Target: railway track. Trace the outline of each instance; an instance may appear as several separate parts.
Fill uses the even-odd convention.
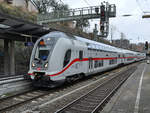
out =
[[[10,110],[24,104],[29,102],[31,101],[47,95],[54,92],[55,91],[56,93],[56,89],[54,90],[49,91],[51,92],[46,91],[36,90],[32,89],[21,93],[6,97],[0,99],[0,113],[2,112],[6,112],[4,111]],[[118,69],[111,71],[111,73],[115,73]],[[66,87],[68,86],[64,86],[64,87],[60,89],[60,90],[65,88]]]
[[[0,113],[3,112],[4,112],[11,109],[23,104],[24,104],[31,101],[44,96],[49,94],[53,92],[52,91],[50,92],[48,91],[34,90],[35,89],[28,91],[22,93],[7,97],[8,98],[4,98],[0,99]]]
[[[39,98],[41,98],[52,93],[57,91],[62,90],[67,87],[68,87],[68,85],[66,86],[62,87],[64,88],[53,89],[49,91],[34,90],[32,89],[28,91],[20,93],[15,95],[9,96],[5,98],[0,99],[0,113],[3,112],[11,110],[27,103],[33,100],[35,100]],[[116,69],[114,70],[113,70],[109,72],[106,72],[109,73],[116,73],[121,69]],[[105,74],[103,75],[106,75],[106,73]],[[70,113],[72,113],[71,111]]]
[[[129,70],[127,69],[116,76],[100,85],[94,89],[90,91],[86,94],[80,97],[67,105],[59,110],[54,113],[97,113],[102,110],[104,106],[109,100],[112,96],[117,90],[126,80],[136,69],[136,66],[134,66]]]

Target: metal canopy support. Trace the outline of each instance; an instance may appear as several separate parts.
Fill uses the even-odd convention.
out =
[[[9,37],[4,37],[5,34],[6,36],[8,33],[12,35],[14,35],[9,38],[9,39],[12,40],[13,40],[17,41],[16,39],[18,39],[18,41],[22,41],[26,40],[24,39],[25,38],[21,36],[24,35],[29,35],[33,37],[33,40],[36,40],[44,34],[46,34],[50,32],[51,31],[49,27],[49,29],[44,29],[44,26],[39,25],[34,23],[28,22],[30,21],[26,21],[22,19],[21,19],[5,14],[4,15],[1,11],[0,13],[0,38],[3,39],[3,36],[4,38],[4,39]],[[17,37],[19,37],[20,35],[20,38],[16,38]]]
[[[51,31],[50,27],[49,29],[45,29],[43,26],[26,21],[6,14],[3,14],[1,11],[0,13],[0,39],[4,39],[4,74],[6,75],[10,75],[8,74],[14,75],[15,73],[15,41],[25,41],[25,38],[29,38],[34,42],[40,37],[50,32]],[[32,39],[30,38],[31,36],[32,38]]]
[[[5,39],[4,40],[4,74],[6,75],[10,75],[8,74],[12,75],[15,75],[15,42],[11,40]]]
[[[10,73],[11,75],[15,75],[15,41],[12,41],[11,39],[10,44]]]
[[[9,40],[5,39],[4,40],[4,73],[5,75],[9,75],[9,69],[10,71],[9,66],[10,68],[9,62],[10,64],[9,59],[10,61],[9,56]]]

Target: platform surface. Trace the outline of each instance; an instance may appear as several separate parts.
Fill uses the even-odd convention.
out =
[[[142,63],[141,64],[137,66],[139,67],[137,69],[123,85],[112,98],[109,102],[105,107],[101,113],[150,113],[150,64]]]

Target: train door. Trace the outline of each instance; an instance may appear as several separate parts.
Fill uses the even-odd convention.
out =
[[[82,60],[83,60],[83,50],[80,50],[79,53],[79,59]],[[81,68],[80,69],[83,67],[83,62],[80,62],[79,64]]]
[[[125,56],[126,55],[122,54],[121,63],[124,63]]]
[[[92,58],[89,58],[89,72],[92,72],[93,70],[93,62]]]

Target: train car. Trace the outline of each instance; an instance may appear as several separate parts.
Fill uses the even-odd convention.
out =
[[[31,78],[33,82],[33,85],[37,87],[48,87],[52,88],[60,85],[64,83],[65,81],[70,82],[81,78],[85,76],[87,76],[110,69],[114,68],[120,65],[120,64],[124,64],[131,63],[135,61],[136,56],[135,52],[118,48],[108,45],[94,41],[90,40],[77,36],[68,35],[68,34],[62,32],[54,31],[42,37],[35,43],[32,53],[30,61],[30,68],[28,74]],[[140,53],[138,57],[142,57],[140,55]]]
[[[136,57],[137,55],[136,60],[137,61],[138,61],[142,60],[146,58],[146,54],[144,53],[136,52]]]

